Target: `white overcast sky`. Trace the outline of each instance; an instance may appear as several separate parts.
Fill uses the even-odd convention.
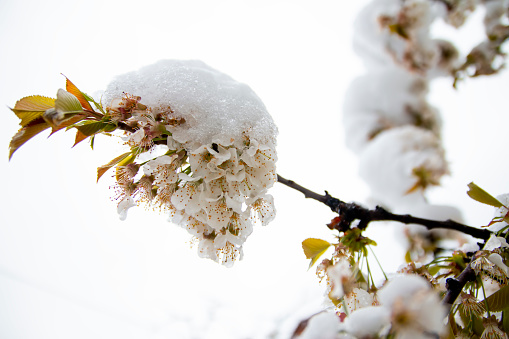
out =
[[[167,222],[164,215],[141,209],[131,210],[125,223],[117,218],[108,174],[96,185],[96,168],[115,156],[119,146],[113,138],[97,138],[94,152],[84,143],[72,149],[73,133],[60,133],[48,139],[43,134],[22,147],[8,163],[8,142],[18,129],[18,120],[7,108],[26,95],[55,96],[57,89],[65,86],[64,73],[83,91],[91,94],[104,88],[112,77],[162,59],[199,59],[253,88],[267,106],[278,126],[278,173],[320,193],[326,190],[345,201],[365,201],[369,191],[357,176],[356,156],[344,148],[341,121],[342,96],[352,79],[363,73],[363,66],[351,49],[353,18],[366,1],[223,1],[45,1],[1,0],[0,5],[0,98],[4,117],[0,139],[6,153],[0,157],[3,182],[0,209],[0,338],[265,338],[276,329],[287,335],[299,320],[321,309],[322,291],[302,252],[301,241],[308,237],[332,238],[325,226],[334,215],[327,208],[277,184],[273,191],[279,216],[267,227],[256,229],[244,247],[245,258],[230,270],[198,257],[190,246],[187,232]],[[474,204],[465,194],[466,185],[473,180],[495,194],[509,191],[506,177],[507,74],[495,78],[469,80],[455,93],[447,80],[436,83],[429,98],[444,111],[444,136],[453,175],[444,181],[445,187],[431,192],[430,201],[463,207],[468,224],[485,223],[491,216],[491,209]],[[382,253],[394,246],[390,231],[375,230]],[[391,261],[388,270],[398,266],[398,261]]]

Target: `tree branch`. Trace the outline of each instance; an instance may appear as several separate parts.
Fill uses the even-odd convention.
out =
[[[473,269],[468,265],[458,276],[457,278],[448,278],[446,281],[446,285],[447,291],[443,299],[443,303],[449,307],[453,304],[463,289],[466,283],[476,280],[476,275]]]
[[[316,200],[330,207],[334,212],[338,212],[338,207],[341,201],[329,195],[327,191],[325,191],[326,195],[321,195],[314,192],[308,189],[307,189],[291,180],[286,179],[278,174],[277,177],[277,181],[304,194],[305,198],[308,198]]]
[[[452,220],[440,221],[420,218],[407,214],[406,215],[394,214],[379,206],[372,210],[363,207],[354,203],[347,203],[333,197],[325,190],[325,195],[321,195],[299,185],[293,181],[284,178],[278,175],[277,178],[279,182],[304,194],[305,197],[316,200],[330,207],[332,211],[339,213],[340,221],[333,227],[339,231],[344,231],[350,229],[351,223],[357,219],[359,222],[357,227],[361,229],[365,229],[371,221],[395,221],[406,224],[418,224],[424,226],[429,230],[436,229],[446,229],[455,230],[472,236],[480,239],[487,240],[491,236],[492,232],[486,229],[481,229],[465,225]]]

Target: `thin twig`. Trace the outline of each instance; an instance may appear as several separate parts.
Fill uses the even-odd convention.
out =
[[[277,181],[300,192],[304,194],[305,198],[308,198],[316,200],[328,206],[335,212],[337,212],[337,208],[340,201],[330,196],[326,190],[325,195],[321,195],[314,192],[308,189],[307,189],[291,180],[286,179],[278,174],[277,177]]]

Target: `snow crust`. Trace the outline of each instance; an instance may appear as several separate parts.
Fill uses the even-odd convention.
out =
[[[221,139],[227,136],[240,141],[244,133],[264,144],[276,142],[277,128],[262,101],[249,86],[236,81],[229,76],[216,70],[199,60],[162,60],[156,63],[116,77],[107,87],[103,95],[102,101],[103,105],[109,105],[113,99],[122,97],[123,92],[141,97],[141,103],[150,107],[165,108],[169,106],[178,117],[183,117],[186,122],[173,131],[173,138],[181,143],[192,142],[198,144],[210,144],[217,139]]]

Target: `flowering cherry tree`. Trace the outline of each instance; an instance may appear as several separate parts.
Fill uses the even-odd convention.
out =
[[[256,225],[268,225],[275,217],[274,199],[268,192],[276,181],[328,206],[337,216],[326,226],[336,235],[336,243],[310,237],[302,242],[303,252],[327,287],[325,312],[302,321],[292,334],[296,338],[336,337],[347,338],[371,338],[390,337],[405,338],[458,337],[506,338],[509,330],[508,249],[509,195],[494,197],[472,182],[469,186],[469,197],[496,208],[495,217],[483,225],[467,226],[458,221],[456,208],[430,205],[425,191],[449,173],[445,150],[442,144],[440,114],[427,100],[429,83],[439,77],[449,77],[453,86],[471,77],[495,74],[502,69],[504,62],[503,44],[509,36],[507,0],[374,0],[359,15],[356,25],[355,49],[366,65],[367,73],[354,81],[349,89],[343,117],[348,146],[360,157],[360,174],[372,190],[373,208],[345,202],[329,194],[317,194],[276,173],[276,126],[260,98],[247,86],[199,61],[165,60],[117,77],[106,88],[100,98],[92,98],[66,78],[65,89],[59,89],[55,98],[28,96],[17,101],[12,110],[20,120],[21,129],[14,135],[9,146],[9,159],[25,143],[42,131],[76,130],[75,144],[88,141],[93,149],[97,134],[121,138],[126,151],[97,169],[97,181],[110,170],[114,172],[113,193],[120,219],[126,220],[129,208],[142,205],[168,213],[171,222],[188,230],[197,246],[198,255],[229,267],[242,258],[244,244]],[[384,282],[376,283],[371,268],[372,247],[377,244],[363,233],[372,223],[387,221],[406,224],[405,236],[408,241],[405,266],[397,272],[384,273]],[[484,8],[486,38],[463,59],[452,42],[432,37],[430,28],[438,19],[458,29],[477,7]],[[331,327],[311,326],[324,313]],[[443,246],[445,239],[455,245]],[[329,251],[330,258],[321,259]]]

